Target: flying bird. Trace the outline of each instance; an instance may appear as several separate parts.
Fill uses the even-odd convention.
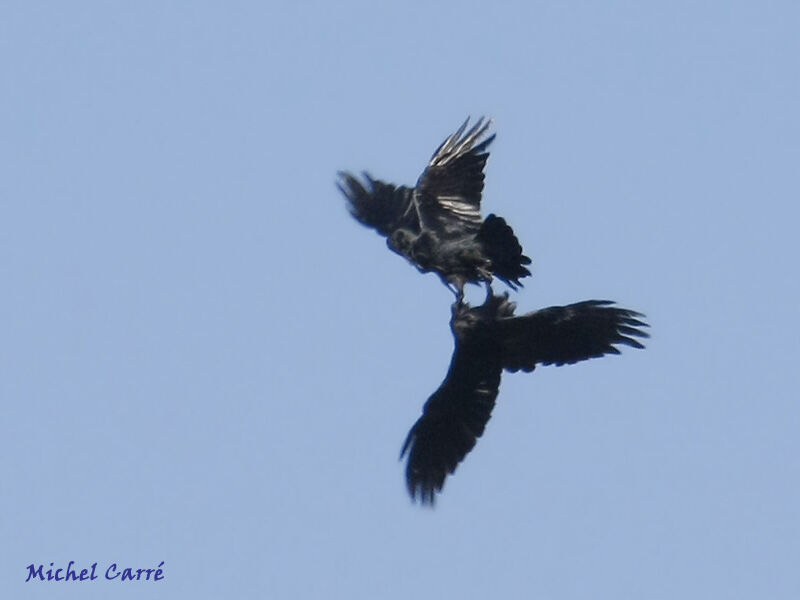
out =
[[[432,505],[445,480],[472,449],[483,432],[490,417],[498,394],[502,371],[533,371],[537,365],[564,365],[620,352],[616,345],[625,345],[640,349],[644,347],[636,338],[649,338],[640,313],[615,306],[607,300],[590,300],[564,306],[556,306],[514,317],[515,304],[508,301],[508,293],[501,296],[490,294],[482,306],[473,307],[457,302],[453,305],[450,325],[454,338],[455,347],[445,379],[424,405],[423,413],[410,430],[401,451],[401,459],[408,454],[406,473],[407,488],[413,500]]]
[[[488,287],[494,275],[515,290],[520,285],[520,279],[531,274],[525,266],[531,263],[531,259],[525,255],[513,231],[503,218],[490,213],[484,221],[481,216],[481,195],[484,185],[484,167],[489,155],[487,149],[496,135],[485,136],[492,122],[481,118],[467,131],[468,119],[438,147],[413,188],[385,183],[363,172],[364,182],[346,172],[339,172],[337,185],[346,198],[349,211],[356,220],[387,238],[388,247],[405,258],[423,273],[435,272],[456,296],[457,301],[463,300],[465,283],[486,283]]]

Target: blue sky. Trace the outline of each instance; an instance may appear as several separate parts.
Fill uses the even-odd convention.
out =
[[[0,478],[0,580],[14,598],[332,598],[485,597],[562,599],[793,598],[800,596],[800,407],[797,393],[798,217],[800,138],[800,7],[790,2],[377,3],[343,1],[338,3],[6,3],[0,11],[0,396]],[[386,180],[412,184],[435,147],[468,116],[491,115],[498,135],[487,168],[484,208],[508,218],[533,261],[533,274],[516,298],[520,311],[603,297],[646,313],[653,329],[647,351],[505,377],[488,429],[431,512],[410,503],[397,457],[405,434],[445,374],[453,344],[447,324],[452,296],[433,275],[422,276],[348,216],[333,180],[337,169],[366,170]],[[165,562],[164,582],[24,583],[27,564],[152,566]]]

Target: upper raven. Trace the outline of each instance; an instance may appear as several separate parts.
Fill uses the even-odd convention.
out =
[[[482,221],[480,210],[481,194],[484,184],[483,168],[489,155],[486,149],[494,138],[494,134],[482,140],[492,122],[481,117],[465,134],[469,118],[437,148],[414,188],[384,183],[363,172],[366,186],[348,172],[340,172],[337,185],[348,201],[348,208],[355,219],[386,237],[388,247],[408,260],[422,272],[435,272],[456,295],[458,302],[463,298],[463,288],[466,283],[490,282],[494,274],[514,289],[520,285],[519,279],[531,274],[524,265],[531,264],[530,258],[522,254],[522,249],[510,226],[503,219],[492,214]]]
[[[475,307],[457,302],[453,305],[450,325],[454,336],[455,346],[448,372],[443,382],[424,405],[423,413],[411,429],[401,450],[401,458],[408,454],[406,477],[408,490],[412,499],[433,505],[435,494],[441,490],[448,473],[452,473],[481,436],[490,417],[498,393],[502,371],[532,371],[537,364],[559,366],[619,352],[615,345],[622,344],[638,348],[644,347],[635,337],[650,337],[642,328],[647,326],[636,311],[611,306],[612,301],[590,300],[564,306],[551,307],[514,317],[515,304],[508,301],[508,293],[501,296],[489,295],[483,305]]]

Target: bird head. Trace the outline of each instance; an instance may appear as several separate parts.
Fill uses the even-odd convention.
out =
[[[410,254],[414,239],[414,235],[409,231],[405,229],[395,229],[387,239],[387,246],[392,250],[402,255],[407,256]]]
[[[455,337],[460,340],[464,339],[467,336],[481,323],[481,316],[479,312],[479,308],[472,308],[469,304],[462,302],[455,302],[452,307],[451,328]]]
[[[473,307],[463,301],[454,303],[451,309],[451,327],[455,336],[461,339],[483,325],[488,325],[500,319],[512,317],[516,307],[515,303],[509,301],[508,293],[501,295],[490,295],[482,305]]]

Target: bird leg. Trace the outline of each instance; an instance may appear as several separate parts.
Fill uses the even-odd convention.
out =
[[[463,305],[464,299],[464,292],[463,287],[459,287],[455,290],[454,290],[456,297],[456,305],[460,306]]]
[[[454,281],[449,280],[442,277],[442,281],[451,292],[455,294],[456,300],[455,299],[456,305],[461,306],[464,301],[464,283],[457,279]]]
[[[491,281],[487,280],[486,282],[485,280],[486,288],[486,298],[484,302],[485,303],[487,303],[490,299],[494,297],[494,295],[493,290],[491,286]]]

